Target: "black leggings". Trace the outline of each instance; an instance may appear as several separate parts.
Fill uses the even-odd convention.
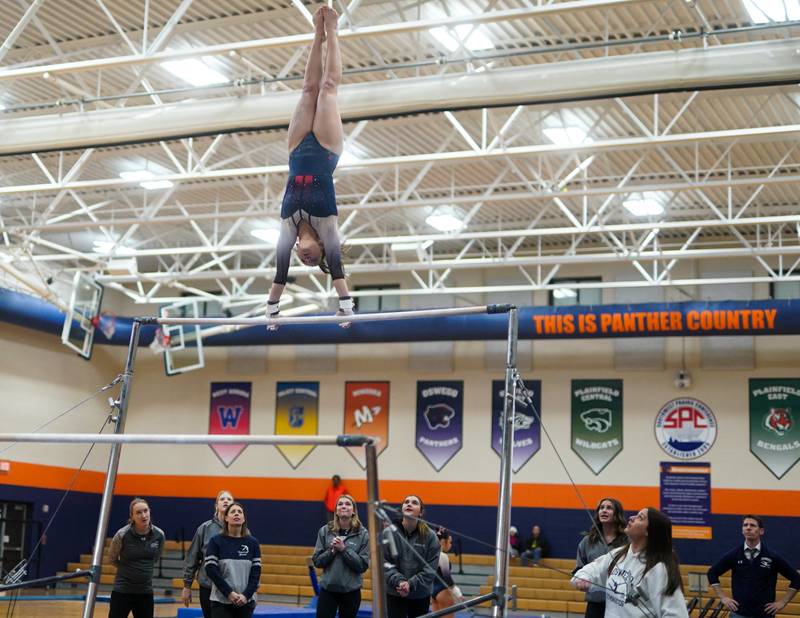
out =
[[[391,595],[387,595],[386,599],[387,605],[387,614],[388,618],[415,618],[428,612],[430,603],[429,595],[422,598],[410,598]]]
[[[335,618],[338,609],[339,618],[356,618],[361,602],[361,590],[357,589],[353,591],[342,593],[332,592],[321,588],[317,599],[316,618]]]
[[[110,599],[109,613],[108,618],[127,618],[132,611],[134,618],[153,618],[154,614],[154,606],[153,593],[127,593],[112,591]]]
[[[212,618],[212,612],[210,594],[211,596],[211,589],[200,585],[199,591],[200,604],[204,618]]]
[[[212,601],[211,606],[212,618],[250,618],[253,614],[256,605],[255,601],[251,601],[243,606],[237,606],[230,603],[220,603],[216,601]]]
[[[605,602],[587,601],[585,613],[585,618],[604,618],[606,605]]]

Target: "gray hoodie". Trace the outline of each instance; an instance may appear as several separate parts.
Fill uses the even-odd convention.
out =
[[[369,567],[369,541],[367,529],[362,525],[356,530],[344,535],[330,529],[327,524],[319,530],[312,559],[315,566],[324,570],[320,580],[321,589],[331,592],[342,593],[351,592],[362,587],[363,580],[362,575]],[[333,552],[330,548],[332,541],[337,536],[344,536],[345,550],[341,552]]]
[[[222,525],[215,517],[205,522],[198,527],[193,538],[190,548],[184,560],[184,567],[183,578],[185,587],[190,588],[196,575],[199,586],[207,588],[212,588],[212,583],[206,572],[203,562],[206,553],[209,540],[222,532]]]
[[[398,554],[396,559],[386,554],[386,566],[385,577],[388,595],[399,596],[395,587],[402,582],[407,580],[410,585],[410,591],[407,598],[418,599],[430,596],[439,563],[440,545],[435,533],[429,528],[425,538],[421,538],[418,525],[409,535],[401,523],[393,527],[392,533],[395,537],[395,543]]]

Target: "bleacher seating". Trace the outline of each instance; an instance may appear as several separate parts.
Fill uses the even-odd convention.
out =
[[[560,613],[583,614],[585,610],[584,594],[573,588],[569,582],[574,559],[544,559],[538,566],[520,566],[518,559],[513,559],[509,571],[509,584],[516,587],[516,606],[518,610],[539,613]],[[307,559],[314,549],[310,546],[262,545],[262,576],[258,592],[263,600],[293,601],[304,605],[314,595],[308,572]],[[465,574],[455,576],[456,581],[467,595],[484,594],[491,591],[493,582],[492,569],[494,557],[485,555],[462,555],[460,561]],[[181,562],[182,553],[180,543],[167,540],[162,568],[163,578],[159,581],[163,587],[163,593],[178,596],[183,585]],[[700,608],[713,596],[705,578],[706,566],[696,565],[681,565],[681,569],[686,599],[696,596],[702,597]],[[106,553],[102,573],[102,585],[111,588],[116,568],[108,563]],[[800,601],[789,604],[777,618],[800,618]],[[370,571],[364,574],[363,600],[370,601],[372,593]],[[83,553],[78,562],[68,564],[67,569],[89,568],[91,556]],[[777,593],[779,597],[785,592],[787,581],[779,579]],[[721,577],[721,584],[730,590],[730,575]],[[470,583],[482,577],[485,584],[479,587]],[[700,591],[692,589],[701,581],[706,590]],[[454,555],[450,558],[454,566],[460,562]],[[699,608],[691,612],[694,618],[699,615]]]

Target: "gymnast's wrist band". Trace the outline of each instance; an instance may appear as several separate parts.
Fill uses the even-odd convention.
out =
[[[267,304],[268,306],[268,311],[269,317],[276,317],[279,313],[279,300],[271,301],[273,300],[268,300]]]
[[[339,298],[339,309],[344,311],[348,310],[352,311],[354,308],[354,303],[353,299],[349,296],[344,296]]]

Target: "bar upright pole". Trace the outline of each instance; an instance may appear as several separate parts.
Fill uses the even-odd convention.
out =
[[[516,306],[509,311],[507,355],[502,423],[502,446],[495,554],[495,573],[493,591],[496,597],[492,609],[492,618],[506,618],[506,598],[508,587],[508,575],[509,557],[507,552],[511,504],[512,482],[512,463],[516,390],[516,367],[518,324],[518,312]]]
[[[105,538],[109,520],[114,488],[117,475],[122,444],[116,443],[111,445],[101,504],[92,556],[92,563],[91,567],[92,575],[89,581],[83,612],[83,618],[93,618],[95,604],[100,580]],[[141,323],[137,320],[133,320],[132,327],[124,372],[123,372],[115,422],[115,433],[120,434],[124,432],[125,422],[133,375],[133,371],[139,339]]]
[[[386,618],[386,600],[382,548],[380,540],[382,536],[382,524],[377,513],[379,506],[379,498],[377,468],[377,450],[374,443],[365,444],[367,483],[367,498],[368,525],[370,544],[370,563],[372,586],[372,614],[374,618]]]

